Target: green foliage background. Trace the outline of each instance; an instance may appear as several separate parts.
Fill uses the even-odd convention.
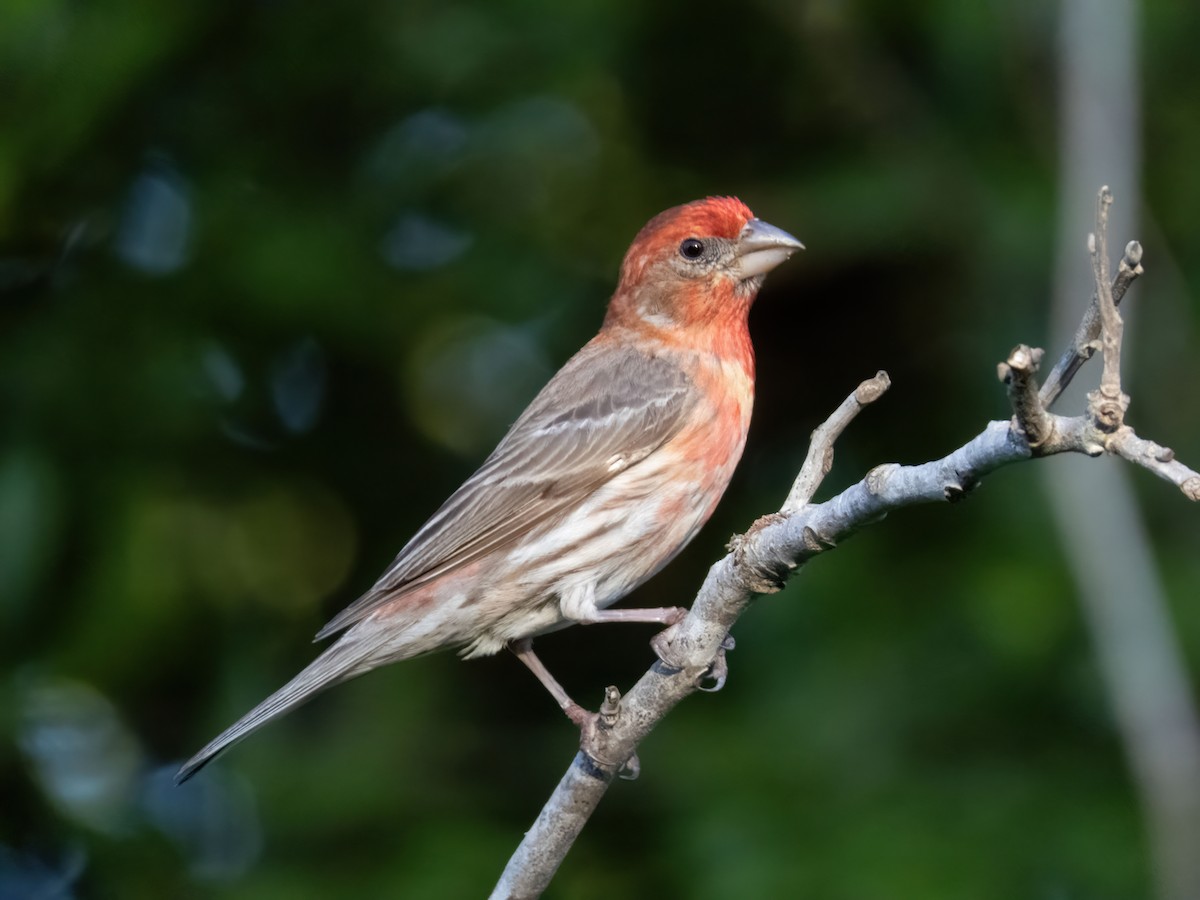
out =
[[[0,24],[0,896],[149,898],[482,897],[570,759],[577,737],[525,671],[506,657],[461,664],[450,653],[394,666],[330,693],[255,737],[180,790],[168,785],[176,764],[314,656],[310,635],[371,583],[401,545],[480,460],[545,378],[597,328],[622,252],[642,222],[663,208],[707,194],[734,193],[810,248],[771,277],[751,318],[759,359],[759,401],[744,463],[713,521],[685,553],[630,603],[686,603],[728,538],[785,496],[811,430],[860,379],[887,368],[895,388],[844,437],[826,493],[882,461],[918,462],[946,453],[1007,410],[993,367],[1017,341],[1046,344],[1056,198],[1055,18],[1052,4],[603,2],[144,3],[7,0]],[[740,623],[728,688],[684,704],[642,749],[643,778],[614,788],[558,876],[551,897],[1125,898],[1149,894],[1146,834],[1110,708],[1034,470],[1097,462],[1054,460],[999,473],[963,505],[905,511],[818,561]],[[1116,201],[1141,210],[1148,274],[1135,290],[1128,377],[1138,429],[1200,462],[1198,333],[1200,77],[1194,50],[1200,7],[1154,0],[1143,7],[1144,196]],[[1192,672],[1200,652],[1196,512],[1167,486],[1135,473]],[[650,662],[649,632],[633,627],[565,631],[539,642],[543,658],[581,700],[595,704],[606,684],[629,685]]]

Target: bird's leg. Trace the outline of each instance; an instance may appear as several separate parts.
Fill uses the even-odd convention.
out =
[[[677,607],[629,609],[589,609],[583,612],[578,620],[582,624],[613,622],[645,622],[662,624],[668,626],[650,640],[651,646],[660,661],[671,669],[680,670],[685,667],[673,660],[670,648],[679,624],[688,613],[687,608]],[[736,646],[732,635],[726,634],[711,665],[702,676],[702,680],[711,680],[711,686],[701,686],[701,691],[716,692],[723,688],[728,677],[728,666],[725,653]]]
[[[669,626],[651,639],[651,646],[659,660],[670,668],[678,670],[684,668],[670,659],[670,646],[676,632],[678,623],[686,616],[688,610],[681,607],[667,607],[663,608],[590,610],[580,621],[584,624],[611,622],[650,622]],[[723,688],[728,678],[728,666],[725,653],[736,646],[732,635],[726,634],[712,664],[702,676],[702,681],[711,680],[711,686],[700,685],[700,691],[717,692]]]
[[[525,638],[508,642],[508,649],[533,673],[552,696],[569,719],[578,727],[583,729],[594,715],[575,702],[549,671],[532,650],[532,638]]]
[[[666,607],[662,608],[626,609],[589,609],[577,620],[582,624],[617,623],[654,623],[672,626],[676,624],[686,616],[688,609],[681,607]]]
[[[609,687],[605,694],[605,700],[598,713],[592,713],[573,701],[532,650],[532,638],[509,641],[508,647],[521,662],[528,667],[559,704],[566,715],[581,731],[580,747],[593,760],[606,761],[601,732],[612,728],[619,713],[620,692],[614,687]],[[640,772],[640,764],[636,753],[620,764],[618,775],[624,779],[635,780]]]

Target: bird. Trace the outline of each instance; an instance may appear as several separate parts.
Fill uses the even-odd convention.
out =
[[[789,233],[757,217],[736,197],[710,197],[668,209],[652,218],[636,235],[624,257],[600,330],[545,385],[474,474],[416,532],[373,586],[325,625],[316,639],[341,636],[300,673],[206,745],[180,768],[175,781],[184,782],[225,749],[324,690],[378,667],[445,648],[455,648],[467,659],[510,650],[534,673],[573,722],[582,726],[590,714],[572,700],[532,651],[532,638],[575,624],[646,621],[671,626],[687,611],[679,608],[608,609],[673,559],[715,511],[745,447],[754,396],[755,363],[747,316],[767,274],[804,246]]]

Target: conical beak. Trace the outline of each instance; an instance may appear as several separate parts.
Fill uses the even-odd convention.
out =
[[[738,238],[737,247],[737,266],[739,278],[743,280],[758,276],[765,275],[787,259],[798,250],[804,249],[804,245],[792,235],[760,219],[753,218],[743,228]]]

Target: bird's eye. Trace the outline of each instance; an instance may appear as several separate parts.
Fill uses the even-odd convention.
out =
[[[705,248],[703,242],[695,238],[687,238],[681,244],[679,248],[680,255],[689,260],[694,260],[698,259],[703,255]]]

